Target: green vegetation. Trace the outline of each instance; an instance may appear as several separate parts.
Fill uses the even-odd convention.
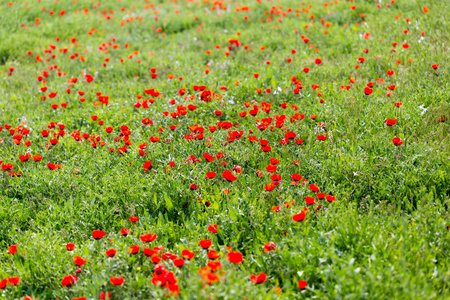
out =
[[[440,0],[352,1],[209,1],[86,1],[33,0],[0,2],[0,232],[0,299],[110,299],[139,299],[179,298],[192,299],[450,299],[450,239],[448,206],[450,198],[450,105],[449,4]],[[106,236],[94,240],[94,230],[104,231]],[[152,242],[144,242],[147,233],[158,234]],[[207,251],[201,246],[204,239],[212,242]],[[115,257],[107,257],[107,249],[117,249]],[[212,260],[213,249],[221,256]],[[266,274],[257,280],[249,276]]]

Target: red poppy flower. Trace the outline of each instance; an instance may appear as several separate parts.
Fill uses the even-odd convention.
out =
[[[206,90],[202,92],[200,96],[200,100],[206,102],[210,102],[212,99],[214,95],[215,94],[208,90]]]
[[[202,239],[204,240],[200,240],[199,245],[204,249],[209,249],[207,248],[211,247],[212,243],[211,240],[207,239]]]
[[[13,254],[17,253],[17,246],[15,245],[13,245],[9,247],[8,250],[11,255],[15,255]]]
[[[211,261],[207,263],[207,267],[213,272],[214,272],[218,271],[222,269],[222,266],[220,262],[218,261]]]
[[[304,289],[305,289],[307,285],[307,281],[301,280],[300,281],[299,279],[298,284],[299,289],[303,290]]]
[[[207,254],[208,258],[214,260],[219,258],[220,256],[221,255],[214,250],[210,250]]]
[[[327,201],[331,203],[332,202],[336,200],[336,196],[329,195],[325,195],[327,196],[325,197]]]
[[[12,277],[8,278],[8,283],[14,286],[15,286],[20,283],[20,278],[18,277]]]
[[[157,136],[152,136],[148,139],[153,143],[155,143],[159,142],[160,138]]]
[[[227,254],[227,260],[230,262],[237,264],[241,263],[243,261],[243,257],[242,253],[238,252],[234,252],[232,251]]]
[[[316,204],[317,202],[313,197],[309,197],[309,196],[305,198],[305,201],[307,204],[308,205]]]
[[[266,170],[267,172],[272,173],[276,172],[277,168],[277,166],[275,165],[269,164],[266,168]]]
[[[132,255],[139,253],[140,247],[141,246],[135,245],[133,246],[129,246],[131,247],[127,250],[130,254],[134,254]]]
[[[67,275],[69,276],[65,276],[62,281],[61,286],[69,287],[73,286],[78,279],[78,277],[74,275]]]
[[[318,192],[319,191],[319,187],[313,184],[310,184],[309,187],[312,192]]]
[[[137,222],[139,218],[138,216],[130,216],[130,222]]]
[[[95,240],[99,240],[103,237],[106,236],[105,232],[103,231],[98,230],[94,230],[92,233],[93,236]]]
[[[86,262],[87,261],[78,256],[74,256],[73,259],[74,264],[77,266],[83,266]]]
[[[265,184],[265,190],[268,191],[272,191],[276,186],[277,185],[273,182],[270,184]]]
[[[305,220],[306,216],[305,212],[303,211],[300,212],[300,213],[293,215],[292,220],[293,218],[293,221],[297,222],[301,222]]]
[[[54,164],[50,162],[47,164],[48,169],[51,170],[60,169],[61,165]]]
[[[142,119],[141,123],[145,125],[153,125],[153,121],[148,118],[143,118],[145,119]]]
[[[182,256],[187,259],[190,260],[195,256],[195,253],[188,250],[189,249],[185,249],[183,250],[182,251]]]
[[[156,233],[154,234],[149,233],[149,234],[140,235],[140,238],[142,242],[147,243],[152,242],[157,239],[157,235]]]
[[[105,132],[109,134],[113,132],[114,128],[113,130],[113,127],[106,127],[105,130]]]
[[[211,155],[207,153],[204,153],[203,156],[206,160],[207,162],[211,162],[214,161],[214,157]]]
[[[120,235],[121,234],[122,236],[126,236],[132,231],[130,230],[125,229],[127,228],[122,228],[121,231]]]
[[[5,171],[12,171],[13,167],[14,166],[10,163],[8,164],[3,164],[2,166],[2,170]]]
[[[113,257],[115,256],[117,251],[114,249],[110,249],[105,252],[108,257]]]
[[[185,260],[182,258],[178,258],[173,260],[174,265],[178,268],[182,268],[184,266]]]
[[[209,225],[208,227],[208,231],[209,231],[213,233],[217,233],[218,231],[217,232],[218,228],[218,225]]]
[[[392,141],[395,146],[399,146],[403,144],[403,141],[398,137],[394,137]]]
[[[267,275],[265,273],[261,272],[260,274],[256,276],[257,275],[251,275],[250,278],[251,282],[255,284],[261,284],[265,282],[267,278]]]
[[[271,251],[275,251],[277,248],[274,242],[269,242],[264,245],[264,253],[267,253]]]
[[[49,133],[49,131],[45,130],[43,130],[42,129],[41,134],[43,137],[48,137]]]
[[[238,177],[234,176],[232,172],[228,170],[225,170],[222,175],[223,178],[230,182],[233,182],[238,179],[236,178]]]
[[[150,257],[158,253],[158,251],[150,248],[144,248],[143,252],[145,256],[150,256]]]
[[[151,261],[156,264],[159,264],[157,263],[161,262],[161,258],[159,256],[155,255],[151,257]]]
[[[0,281],[0,290],[2,290],[6,288],[8,282],[7,279],[3,279],[1,280]]]
[[[23,162],[27,162],[28,160],[28,159],[32,156],[28,154],[26,155],[21,155],[19,156],[19,160]]]
[[[279,184],[282,179],[282,176],[278,174],[274,174],[270,177],[273,182],[277,185]]]
[[[143,167],[145,171],[145,172],[152,169],[152,162],[150,161],[146,161],[143,166]]]
[[[169,252],[165,252],[167,253],[163,253],[161,256],[164,261],[166,261],[168,259],[173,260],[179,257],[176,257],[178,256]]]
[[[294,181],[300,181],[302,178],[302,176],[298,174],[293,174],[292,176],[291,174],[291,179]]]
[[[211,179],[215,177],[216,176],[216,172],[207,172],[206,175],[206,179]]]
[[[365,86],[364,91],[366,95],[371,95],[373,93],[373,89],[370,88],[370,87],[366,87]]]
[[[72,251],[74,249],[75,245],[72,243],[68,243],[66,244],[66,248],[68,251]]]
[[[105,292],[107,293],[103,292],[102,292],[99,294],[99,298],[102,300],[106,299],[107,296],[109,298],[107,299],[112,299],[112,296],[110,292]]]
[[[271,164],[276,165],[280,163],[280,161],[278,159],[272,158],[271,157],[270,162]]]
[[[110,282],[114,285],[122,285],[124,282],[125,281],[123,277],[110,277]]]
[[[395,125],[398,120],[399,119],[386,119],[385,122],[388,126],[392,126]]]

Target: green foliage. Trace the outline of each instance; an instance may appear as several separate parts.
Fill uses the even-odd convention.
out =
[[[0,164],[12,163],[19,177],[11,177],[9,171],[0,171],[0,279],[19,276],[21,283],[0,290],[0,299],[22,299],[26,295],[41,299],[99,299],[100,292],[111,292],[114,299],[157,299],[173,296],[151,281],[156,265],[142,253],[144,247],[162,246],[179,257],[184,248],[197,254],[179,270],[169,259],[162,263],[177,277],[181,299],[445,299],[450,297],[448,208],[450,197],[450,159],[449,121],[437,121],[450,116],[449,61],[447,25],[449,8],[446,1],[396,1],[392,4],[369,1],[326,3],[317,0],[304,4],[298,1],[240,1],[249,11],[236,11],[237,2],[223,3],[227,10],[214,9],[210,1],[121,1],[40,1],[0,2]],[[199,273],[209,260],[205,250],[198,245],[200,239],[210,239],[222,265],[220,282],[206,284]],[[312,182],[324,193],[337,196],[332,204],[322,200],[310,207],[304,222],[294,222],[291,217],[305,208],[304,198],[313,194],[307,186]],[[75,254],[87,261],[72,288],[61,287],[61,280],[79,268],[71,261]],[[65,133],[54,146],[46,147],[56,130],[52,129],[47,139],[40,134],[52,122],[65,125]],[[258,119],[287,115],[283,128],[257,130]],[[266,171],[272,157],[280,160],[276,173],[282,175],[281,184],[266,192],[272,174]],[[25,122],[30,131],[17,146],[5,124],[17,128]],[[201,92],[192,90],[194,85],[202,85],[222,97],[207,103],[199,100]],[[92,140],[75,141],[71,134],[76,131],[98,136],[106,144],[93,147]],[[271,104],[271,112],[259,111],[257,117],[237,115],[263,102]],[[161,114],[193,103],[197,109],[175,118]],[[236,265],[227,260],[228,246],[244,254],[244,262]],[[124,145],[121,125],[127,125],[131,132],[127,152],[122,155],[117,150]],[[228,182],[220,175],[238,165],[243,169],[234,182]],[[185,140],[194,124],[204,128],[204,139]],[[293,131],[304,143],[280,144],[286,132]],[[207,127],[226,121],[234,123],[232,128],[211,133]],[[147,108],[134,108],[138,95],[156,100]],[[267,140],[273,150],[263,153],[260,143],[247,140],[250,135]],[[268,275],[265,284],[253,285],[248,276],[262,272]],[[19,160],[28,150],[43,157],[40,162]],[[141,242],[139,235],[157,232],[158,239],[150,244]],[[308,182],[290,185],[291,174],[301,174]],[[230,130],[244,131],[241,138],[227,143]],[[202,154],[215,155],[220,152],[225,156],[207,164]],[[92,236],[92,230],[104,230],[107,236],[97,242]],[[124,286],[112,286],[110,277],[125,277]],[[109,105],[97,105],[99,92],[109,97]],[[163,94],[155,98],[143,92],[152,87]],[[263,245],[273,241],[277,250],[264,253]],[[292,75],[305,87],[295,94]],[[373,95],[364,95],[367,82],[374,82]],[[142,247],[138,255],[127,253],[133,244]],[[90,84],[83,79],[83,71],[96,77]],[[304,120],[289,121],[295,113],[305,114]],[[50,72],[44,83],[35,79],[45,71]],[[297,286],[299,279],[309,281],[304,291]],[[7,250],[12,245],[18,245],[18,252],[12,256]],[[404,143],[396,148],[391,141],[398,136]],[[118,254],[112,259],[104,251],[114,248]],[[218,224],[217,235],[207,229],[210,224]],[[385,125],[385,119],[399,119],[394,126]],[[123,227],[132,230],[127,237],[119,235]],[[217,172],[215,179],[205,179],[206,172]],[[49,170],[47,163],[62,165],[60,169]],[[144,157],[139,152],[141,143],[147,143]],[[230,47],[230,39],[237,39],[242,45]],[[145,172],[142,165],[151,160],[152,168]],[[141,120],[150,118],[154,125],[144,126]],[[327,133],[327,141],[318,141],[317,135]],[[68,242],[76,244],[72,252],[65,250]],[[149,142],[149,136],[160,136],[159,142]],[[136,224],[129,221],[130,216],[140,216]],[[201,160],[197,163],[187,160],[192,155]],[[156,68],[157,78],[152,78],[150,68]],[[177,92],[183,87],[188,91],[183,97]],[[115,129],[110,135],[105,132],[107,125]],[[79,81],[72,85],[68,82],[74,76]],[[57,92],[56,98],[48,98],[49,92]],[[393,77],[386,75],[387,70],[395,70]],[[324,61],[321,65],[314,64],[317,57]],[[425,5],[429,13],[420,12]]]

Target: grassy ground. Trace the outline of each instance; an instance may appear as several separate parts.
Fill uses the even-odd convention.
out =
[[[361,1],[209,1],[29,1],[0,2],[0,202],[0,299],[98,299],[128,299],[154,299],[170,297],[188,299],[450,299],[450,242],[448,205],[450,200],[449,85],[449,6],[446,1],[430,0]],[[258,284],[249,277],[263,272],[268,277]],[[93,230],[103,230],[106,236],[95,241]],[[153,242],[142,241],[147,233],[158,234]],[[79,278],[71,287],[66,286],[69,274]],[[200,240],[211,240],[209,250],[201,249]],[[218,251],[219,259],[208,258],[208,250]],[[118,251],[112,259],[105,252],[110,248]],[[189,260],[185,248],[196,254]],[[126,237],[121,234],[122,228],[131,230]],[[397,146],[392,141],[397,137],[403,142]],[[74,243],[73,250],[67,251],[67,243]],[[207,229],[217,224],[217,233]],[[215,159],[208,163],[206,153]],[[214,171],[215,178],[205,178]],[[116,283],[112,277],[125,279]]]

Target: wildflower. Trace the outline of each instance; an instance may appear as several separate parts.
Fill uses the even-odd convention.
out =
[[[62,281],[61,286],[65,287],[69,287],[73,286],[78,279],[78,277],[74,275],[67,275],[69,276],[65,276]]]
[[[299,290],[300,289],[302,290],[305,289],[307,285],[307,281],[303,280],[299,280],[298,283]]]
[[[274,242],[269,242],[265,244],[263,248],[264,248],[264,252],[267,253],[271,251],[275,251],[277,248]]]
[[[123,277],[110,277],[110,282],[114,285],[122,285],[124,282],[125,281]]]
[[[211,247],[212,243],[211,240],[207,239],[203,239],[205,240],[200,240],[199,245],[204,249],[209,249],[207,248]]]
[[[392,141],[395,146],[399,146],[403,144],[403,141],[398,137],[394,137]]]
[[[262,272],[258,275],[251,275],[250,278],[251,282],[255,284],[261,284],[265,282],[267,277],[268,276],[264,273]]]
[[[140,235],[140,238],[142,242],[147,243],[152,242],[157,239],[157,235],[156,233],[154,234],[149,233],[149,234]]]
[[[106,236],[105,232],[103,231],[98,230],[94,230],[92,233],[93,236],[95,240],[99,240],[103,237]]]
[[[227,260],[230,262],[237,264],[241,263],[243,260],[243,258],[242,253],[238,252],[234,252],[232,251],[227,254]]]

